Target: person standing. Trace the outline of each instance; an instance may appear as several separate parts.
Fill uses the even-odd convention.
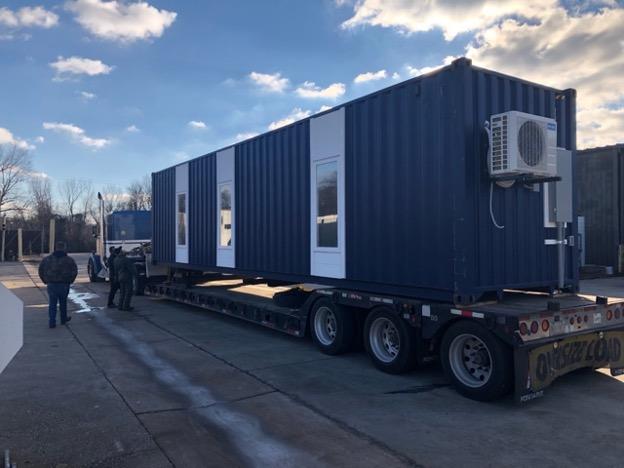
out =
[[[39,266],[39,275],[43,283],[47,285],[47,289],[49,300],[49,328],[56,328],[57,303],[60,309],[61,324],[65,324],[72,319],[67,314],[67,298],[69,293],[70,285],[75,281],[78,272],[76,263],[66,252],[66,246],[64,242],[57,242],[55,248],[54,252],[43,259]]]
[[[130,311],[134,309],[130,306],[133,289],[134,280],[137,274],[136,268],[133,262],[127,257],[126,252],[122,251],[118,253],[118,254],[114,264],[115,269],[120,288],[119,310]]]
[[[110,255],[107,261],[108,265],[110,286],[107,307],[110,308],[116,307],[114,300],[116,294],[120,287],[115,267],[115,261],[117,257],[118,251],[116,248],[111,246],[109,250]]]

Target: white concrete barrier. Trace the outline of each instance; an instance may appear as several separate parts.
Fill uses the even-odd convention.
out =
[[[21,348],[23,344],[23,302],[0,282],[0,374]]]

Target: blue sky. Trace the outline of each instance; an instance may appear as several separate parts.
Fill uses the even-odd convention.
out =
[[[435,0],[428,3],[404,0],[214,1],[199,2],[152,0],[143,2],[80,0],[64,2],[4,2],[0,4],[0,103],[0,144],[12,141],[31,148],[35,171],[47,174],[54,183],[69,178],[89,179],[97,186],[112,184],[122,186],[151,172],[229,144],[248,134],[261,133],[294,117],[301,117],[372,91],[444,63],[455,56],[469,55],[475,63],[555,86],[579,88],[580,147],[624,141],[624,58],[623,8],[621,1],[559,2],[552,0],[456,2],[454,6]]]

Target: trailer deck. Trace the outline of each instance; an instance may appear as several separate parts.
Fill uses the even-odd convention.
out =
[[[546,293],[519,291],[506,291],[501,300],[464,306],[389,295],[385,296],[365,292],[320,285],[291,284],[286,286],[272,287],[260,278],[234,278],[212,274],[201,282],[190,284],[184,281],[147,285],[147,294],[214,311],[255,323],[299,337],[305,336],[308,331],[321,351],[327,354],[339,354],[351,348],[357,334],[363,331],[369,355],[375,351],[371,349],[372,332],[369,322],[380,317],[387,323],[393,322],[393,329],[383,335],[383,344],[391,354],[400,350],[391,343],[399,335],[413,356],[399,367],[387,368],[385,360],[371,356],[376,366],[387,372],[401,372],[416,364],[441,358],[445,366],[445,340],[449,334],[461,336],[463,331],[454,329],[476,325],[475,333],[489,333],[507,346],[511,354],[506,359],[502,354],[498,359],[513,361],[514,391],[517,401],[527,401],[543,395],[544,388],[557,378],[580,367],[611,367],[614,373],[620,373],[624,367],[624,303],[622,299],[580,294],[550,295]],[[339,348],[330,348],[330,341],[344,340]],[[316,319],[320,303],[325,315],[320,321]],[[472,398],[481,398],[468,390],[463,393]],[[572,356],[572,349],[589,351]],[[552,361],[548,367],[545,363],[547,359]],[[345,330],[345,320],[350,321]],[[486,360],[496,359],[489,355]],[[478,369],[480,364],[469,369]]]

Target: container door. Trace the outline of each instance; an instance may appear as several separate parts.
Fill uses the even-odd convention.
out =
[[[188,163],[176,167],[175,191],[176,201],[176,263],[188,263],[189,254],[188,251],[188,201]]]
[[[311,205],[311,275],[316,276],[336,278],[345,278],[345,178],[344,174],[345,134],[345,110],[341,109],[310,120]]]
[[[235,268],[235,177],[235,149],[232,147],[217,153],[217,194],[216,198],[217,208],[217,220],[216,224],[217,228],[217,243],[216,247],[217,251],[217,266]]]

